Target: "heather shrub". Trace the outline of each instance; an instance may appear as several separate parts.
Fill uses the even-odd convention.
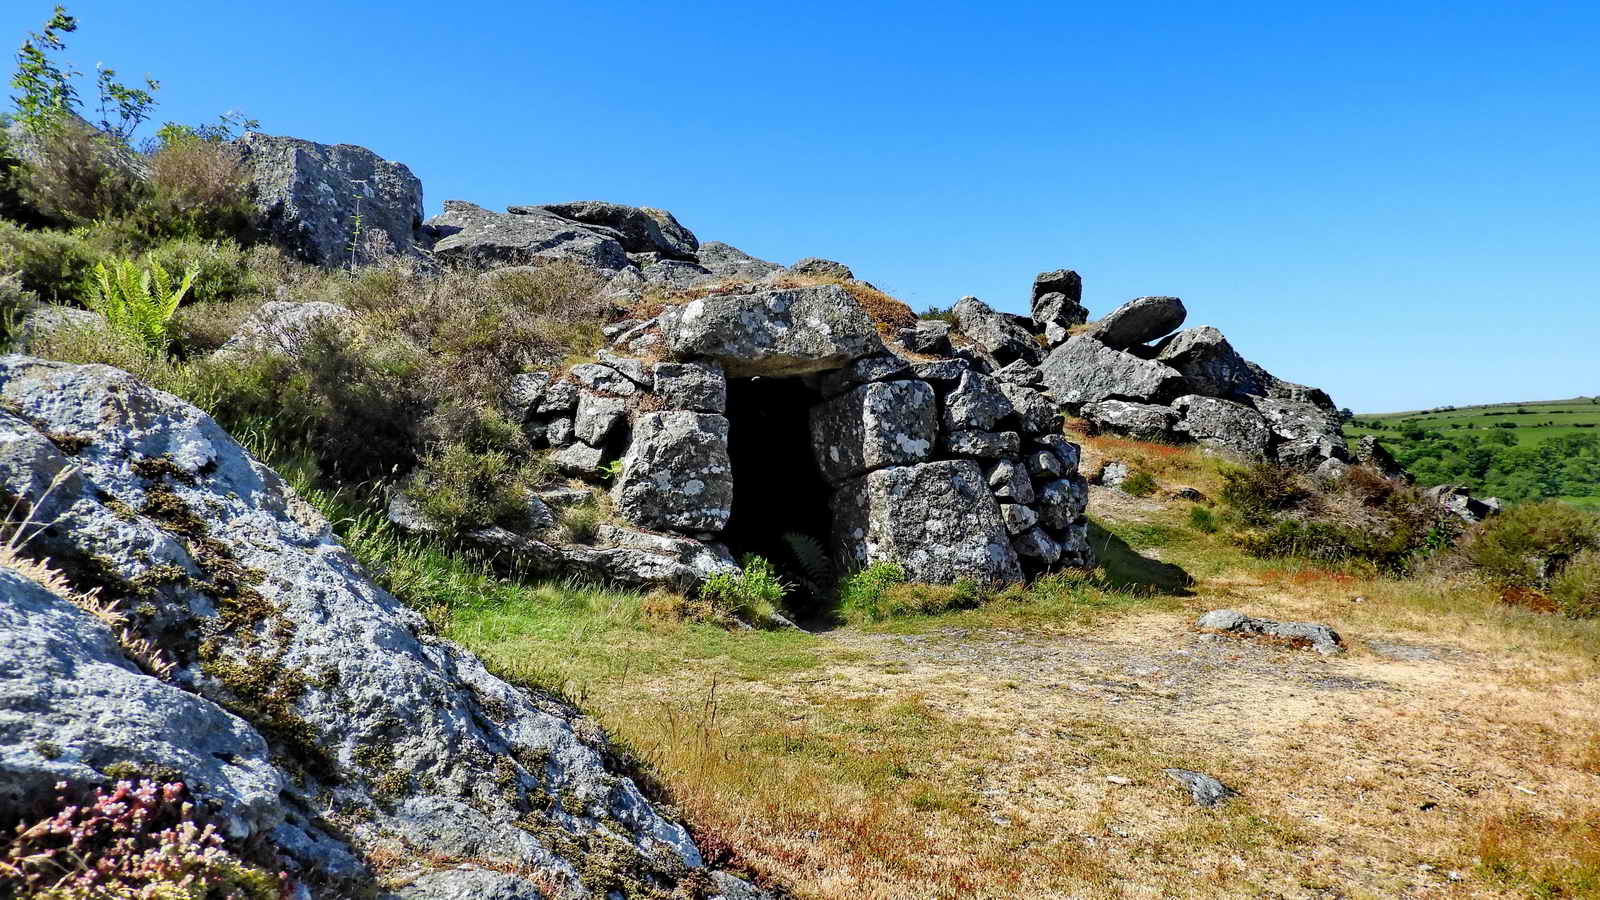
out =
[[[238,332],[245,320],[264,303],[259,296],[247,295],[232,299],[181,305],[168,326],[173,343],[172,352],[181,359],[196,359],[221,347]],[[196,285],[204,285],[203,274]]]
[[[1600,516],[1553,499],[1517,505],[1481,523],[1463,546],[1463,554],[1489,578],[1504,586],[1544,589],[1565,563],[1584,551],[1600,549]]]
[[[165,240],[150,248],[139,258],[142,264],[160,266],[171,272],[182,272],[193,268],[197,273],[191,298],[197,303],[213,303],[236,299],[256,291],[256,284],[247,253],[234,241],[225,239],[208,241],[186,238]]]
[[[455,531],[471,530],[496,524],[517,527],[525,523],[528,509],[527,492],[533,486],[529,477],[505,452],[475,450],[463,442],[452,441],[433,449],[422,458],[408,491],[431,520]]]
[[[1600,618],[1600,550],[1588,549],[1574,555],[1551,582],[1549,595],[1559,611],[1571,618]]]
[[[31,151],[17,175],[20,196],[27,205],[52,222],[67,226],[125,217],[137,208],[146,191],[133,152],[80,120],[66,119],[59,126],[33,137]]]
[[[256,211],[249,194],[249,184],[236,146],[219,140],[210,140],[190,130],[169,127],[162,130],[157,147],[145,157],[146,181],[135,216],[150,234],[202,239],[249,239]]]
[[[1238,513],[1243,520],[1252,525],[1265,526],[1272,522],[1276,514],[1291,508],[1306,496],[1292,471],[1269,463],[1257,463],[1246,467],[1232,468],[1222,471],[1223,486],[1220,498]]]
[[[197,823],[195,806],[186,801],[183,783],[120,782],[108,791],[98,788],[81,803],[68,795],[66,782],[58,783],[57,811],[41,820],[21,822],[9,838],[0,838],[0,884],[10,882],[18,896],[48,900],[276,900],[286,894],[287,875],[276,875],[242,860],[230,850],[214,825]]]

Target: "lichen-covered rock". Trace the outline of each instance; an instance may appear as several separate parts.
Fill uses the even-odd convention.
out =
[[[731,462],[728,453],[729,420],[721,415],[679,411],[649,413],[638,417],[612,496],[619,515],[638,526],[690,533],[722,531],[730,517],[733,492]]]
[[[1043,376],[1037,367],[1021,359],[1013,361],[992,373],[992,377],[998,381],[1024,387],[1035,387],[1043,383]]]
[[[833,398],[860,385],[905,377],[910,374],[911,364],[900,356],[890,353],[883,353],[857,359],[840,369],[821,376],[819,387],[824,397]]]
[[[834,530],[838,558],[846,565],[860,568],[882,560],[899,563],[912,581],[927,583],[952,583],[965,577],[988,583],[1016,581],[1022,574],[998,507],[976,462],[951,460],[878,470],[842,486],[833,496]]]
[[[883,345],[868,315],[848,292],[835,284],[738,294],[717,294],[667,309],[658,319],[669,352],[681,357],[705,357],[720,363],[731,377],[795,375],[834,370],[857,358],[884,351]]]
[[[1082,304],[1082,278],[1076,271],[1068,269],[1059,269],[1040,273],[1035,277],[1032,288],[1031,298],[1035,305],[1044,297],[1053,294],[1059,294],[1074,304]]]
[[[944,397],[942,427],[949,431],[973,430],[990,432],[1000,420],[1012,414],[1014,408],[997,383],[989,376],[968,370],[960,378],[956,386]]]
[[[1474,524],[1500,512],[1499,501],[1489,502],[1472,497],[1465,487],[1447,484],[1428,488],[1423,494],[1427,499],[1468,524]]]
[[[1176,370],[1186,378],[1193,393],[1215,398],[1238,398],[1266,394],[1266,384],[1261,377],[1259,368],[1251,365],[1238,354],[1219,330],[1209,326],[1183,330],[1166,338],[1156,347],[1156,360]]]
[[[1115,399],[1143,403],[1163,404],[1187,391],[1187,384],[1178,372],[1163,364],[1111,348],[1086,335],[1080,335],[1069,339],[1050,353],[1040,367],[1048,390],[1058,403],[1074,408],[1086,403]]]
[[[423,211],[422,184],[405,165],[384,160],[368,149],[351,145],[327,145],[299,139],[248,132],[235,143],[260,219],[260,229],[275,242],[301,260],[323,266],[341,265],[351,260],[351,248],[372,233],[381,233],[396,252],[411,253],[417,246]]]
[[[251,725],[210,700],[148,675],[126,656],[112,630],[85,611],[11,570],[0,567],[0,766],[0,809],[21,810],[54,798],[57,781],[84,784],[106,781],[105,769],[136,759],[149,770],[161,768],[192,774],[191,793],[209,807],[221,811],[225,831],[236,840],[270,832],[284,819],[277,793],[285,788],[285,776],[268,760],[269,746]],[[4,426],[7,438],[28,440],[26,426],[11,421]]]
[[[39,505],[35,517],[50,524],[26,550],[49,556],[71,576],[103,584],[112,596],[139,591],[133,630],[156,637],[174,668],[165,686],[117,659],[91,621],[8,588],[1,609],[35,602],[20,620],[0,617],[0,654],[28,653],[73,660],[95,689],[84,693],[61,670],[47,691],[30,691],[26,716],[84,723],[57,736],[59,765],[99,765],[110,740],[124,740],[134,768],[169,764],[217,803],[225,820],[255,831],[286,855],[291,877],[316,873],[330,893],[351,894],[373,889],[363,859],[404,860],[402,873],[450,885],[455,869],[429,860],[467,857],[519,876],[525,896],[590,897],[578,875],[598,865],[627,880],[671,886],[702,861],[687,832],[655,810],[625,775],[608,767],[604,745],[573,727],[578,713],[552,698],[505,684],[453,644],[432,636],[424,620],[377,586],[333,537],[329,524],[198,410],[105,366],[74,366],[9,355],[0,362],[0,458],[0,488]],[[282,820],[264,818],[251,796],[273,788]],[[122,725],[96,714],[97,698],[114,689]],[[280,773],[277,782],[260,768],[262,744]],[[54,443],[68,435],[77,453],[67,458]],[[78,468],[45,497],[52,479],[74,465]],[[5,775],[17,790],[19,769]],[[142,733],[116,735],[123,724]]]
[[[1098,564],[1097,556],[1089,539],[1089,525],[1087,519],[1080,517],[1077,521],[1058,532],[1056,536],[1061,550],[1059,565],[1069,567],[1092,568]]]
[[[585,390],[580,392],[580,398],[573,421],[574,434],[578,439],[592,447],[603,447],[616,426],[624,420],[631,404],[629,399],[602,395]]]
[[[549,460],[560,474],[578,477],[592,477],[596,475],[604,457],[604,449],[578,441],[561,447],[549,455]],[[571,420],[563,418],[553,421],[549,433],[554,444],[556,425],[565,424],[569,440],[573,437]]]
[[[98,314],[87,310],[58,305],[43,305],[30,310],[15,327],[12,337],[15,347],[25,353],[36,343],[52,332],[67,329],[97,329],[106,325],[105,319]]]
[[[1373,435],[1366,435],[1359,439],[1355,452],[1355,457],[1360,463],[1389,478],[1410,482],[1414,479],[1405,469]]]
[[[824,477],[835,484],[875,469],[921,463],[931,457],[936,438],[936,400],[933,390],[926,382],[911,380],[867,383],[841,396],[813,407],[810,416],[813,454]]]
[[[1092,325],[1085,333],[1106,346],[1121,350],[1163,337],[1180,327],[1186,317],[1186,310],[1179,297],[1149,296],[1130,300]]]
[[[986,480],[996,498],[1000,500],[1014,503],[1029,504],[1034,502],[1035,492],[1027,470],[1021,465],[1011,460],[1000,460],[989,469],[986,475]],[[1041,450],[1054,464],[1055,460],[1054,455]]]
[[[943,432],[940,443],[942,448],[948,455],[984,459],[996,459],[1016,456],[1020,449],[1020,436],[1015,432],[993,432],[969,430]]]
[[[1044,528],[1034,527],[1014,538],[1012,542],[1014,550],[1023,560],[1030,561],[1047,567],[1056,563],[1061,557],[1061,546]]]
[[[1274,455],[1284,465],[1312,469],[1329,457],[1347,462],[1350,457],[1342,431],[1342,424],[1337,414],[1308,403],[1258,397],[1251,400],[1275,436]]]
[[[1001,503],[1000,507],[1002,519],[1009,534],[1018,535],[1032,528],[1039,522],[1039,516],[1035,511],[1024,505],[1016,503]]]
[[[973,367],[967,360],[955,358],[919,362],[912,365],[913,374],[920,379],[942,385],[956,382]]]
[[[1081,459],[1081,447],[1077,444],[1070,441],[1060,434],[1050,434],[1037,437],[1032,440],[1031,444],[1049,451],[1056,456],[1065,472],[1070,473],[1078,472]]]
[[[1177,430],[1198,443],[1231,452],[1249,459],[1266,459],[1272,433],[1265,419],[1251,408],[1242,404],[1207,396],[1187,395],[1174,400],[1172,407],[1179,417]]]
[[[319,301],[299,302],[271,301],[264,304],[244,320],[234,335],[217,350],[220,355],[250,350],[281,353],[292,356],[298,355],[306,343],[319,327],[337,327],[337,323],[353,318],[352,313],[342,305]]]
[[[1144,440],[1163,440],[1171,437],[1176,421],[1176,414],[1169,407],[1116,400],[1104,400],[1086,404],[1082,407],[1081,415],[1103,430]]]
[[[536,411],[553,379],[549,372],[520,373],[511,377],[502,392],[502,401],[510,412],[514,421],[522,422],[528,420]]]
[[[950,323],[939,320],[919,320],[915,325],[901,330],[898,334],[899,341],[907,349],[915,353],[926,354],[942,354],[950,349],[949,337],[951,330]]]
[[[1012,410],[1012,418],[1023,434],[1030,435],[1042,434],[1054,430],[1058,424],[1056,407],[1041,392],[1030,387],[999,381],[997,386],[1008,402]]]
[[[1042,349],[1030,333],[1007,316],[994,310],[977,298],[968,296],[961,299],[953,308],[959,330],[1003,365],[1020,358],[1034,364],[1039,361]]]
[[[654,389],[665,406],[670,409],[715,413],[726,412],[727,378],[721,366],[713,362],[656,363],[653,370]]]
[[[508,212],[514,214],[548,213],[581,224],[589,230],[614,238],[629,253],[658,253],[671,260],[694,260],[700,245],[694,234],[678,222],[669,211],[645,207],[633,207],[602,201],[579,201],[579,202],[509,207]]]
[[[443,262],[485,268],[512,266],[535,266],[557,260],[570,260],[588,267],[604,275],[617,273],[632,266],[622,246],[616,239],[554,214],[535,210],[523,214],[495,213],[469,202],[445,201],[443,212],[427,221],[427,231],[434,236],[433,254]]]

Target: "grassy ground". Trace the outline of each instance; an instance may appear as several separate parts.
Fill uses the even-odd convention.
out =
[[[1182,485],[1216,496],[1218,462],[1190,451],[1104,439],[1089,442],[1086,468],[1104,453],[1135,461],[1160,487],[1144,500],[1096,487],[1090,505],[1105,571],[1006,594],[977,609],[824,632],[739,632],[656,619],[653,598],[570,585],[503,582],[469,561],[390,537],[361,514],[342,514],[347,542],[451,637],[477,652],[505,677],[566,692],[634,753],[658,792],[684,815],[709,853],[799,897],[1336,896],[1600,896],[1600,626],[1503,608],[1488,591],[1438,578],[1402,580],[1251,558],[1188,523],[1189,504],[1159,499]],[[1278,618],[1328,621],[1352,648],[1343,658],[1199,635],[1188,627],[1199,612],[1224,605]],[[1217,811],[1199,809],[1162,770],[1173,766],[1212,772],[1241,793]]]

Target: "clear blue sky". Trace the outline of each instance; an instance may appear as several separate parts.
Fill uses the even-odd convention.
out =
[[[1283,377],[1328,388],[1338,402],[1361,411],[1600,394],[1600,3],[1361,3],[1315,6],[1285,3],[599,3],[292,0],[258,3],[83,0],[69,55],[86,71],[101,59],[127,75],[148,72],[163,80],[163,116],[192,122],[235,107],[261,120],[265,132],[366,145],[421,176],[430,212],[450,198],[491,206],[594,198],[668,208],[698,234],[783,263],[809,254],[834,258],[919,308],[974,294],[1001,308],[1024,312],[1033,273],[1068,266],[1084,275],[1086,304],[1097,315],[1138,294],[1178,294],[1195,324],[1217,325],[1241,351]],[[13,41],[48,16],[48,3],[6,0],[0,24]]]

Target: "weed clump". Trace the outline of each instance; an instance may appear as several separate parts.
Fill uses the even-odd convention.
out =
[[[763,557],[751,554],[740,559],[741,569],[738,573],[718,573],[707,579],[699,588],[697,611],[700,617],[708,621],[726,623],[736,621],[763,626],[775,620],[781,602],[791,589],[791,585],[781,579],[772,564]]]

